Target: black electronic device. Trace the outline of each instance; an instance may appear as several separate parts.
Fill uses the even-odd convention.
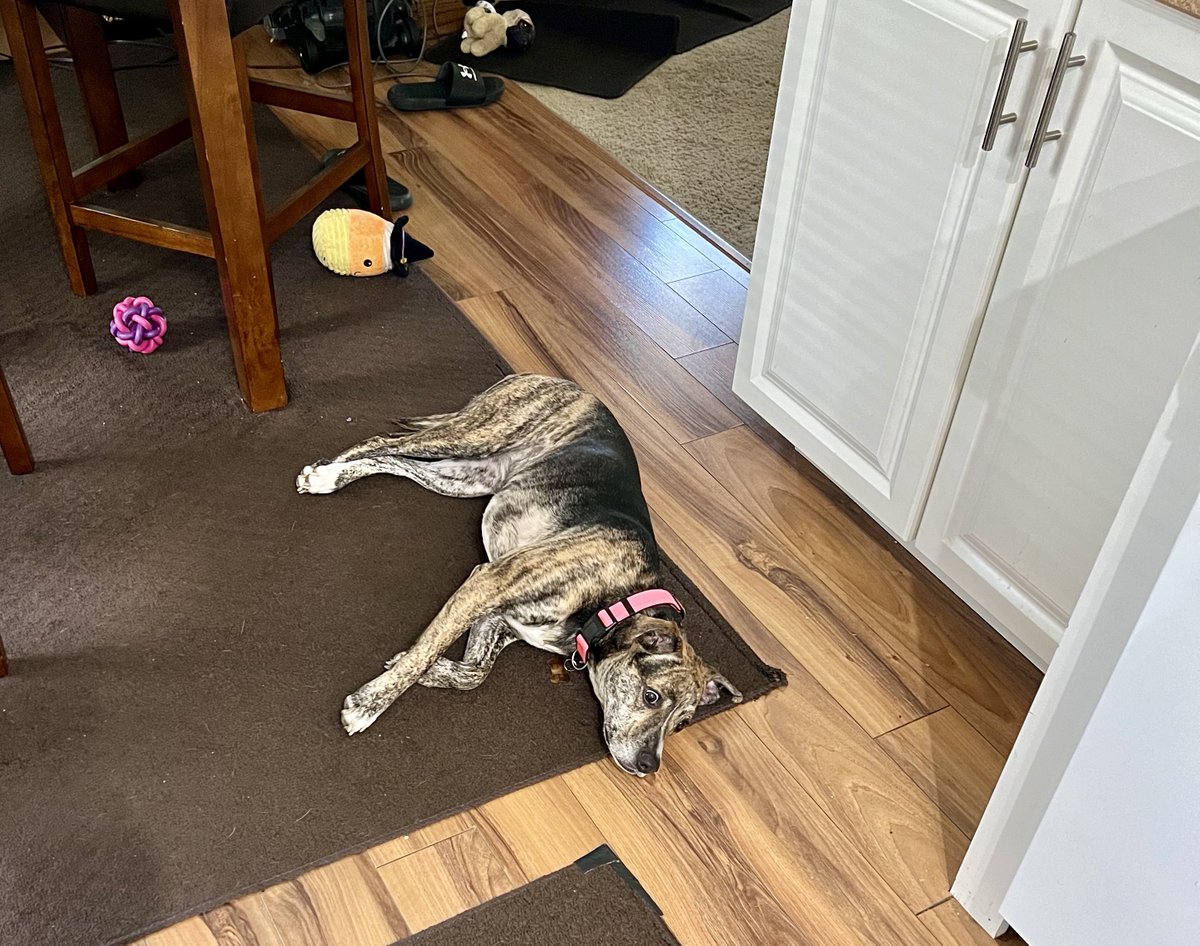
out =
[[[290,0],[265,18],[262,24],[273,39],[285,42],[296,50],[302,69],[311,74],[348,61],[343,0]],[[414,18],[411,0],[365,0],[372,58],[377,60],[387,58],[415,58],[421,53],[422,36]]]

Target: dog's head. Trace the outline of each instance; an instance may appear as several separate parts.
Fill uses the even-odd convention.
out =
[[[638,614],[621,624],[589,665],[592,685],[602,707],[604,738],[614,762],[628,773],[643,776],[658,770],[665,736],[691,719],[698,706],[717,702],[723,688],[737,703],[743,696],[725,677],[708,667],[694,652],[677,621],[650,612]]]

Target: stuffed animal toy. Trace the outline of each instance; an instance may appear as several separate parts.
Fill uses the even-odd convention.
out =
[[[433,257],[433,250],[407,234],[405,228],[409,218],[403,215],[394,224],[365,210],[336,208],[325,211],[315,220],[312,229],[312,245],[317,258],[325,267],[338,274],[356,276],[372,276],[392,271],[403,277],[408,277],[410,264]]]
[[[517,9],[500,14],[488,0],[481,0],[466,12],[460,48],[463,53],[468,53],[477,57],[482,57],[501,47],[507,47],[516,52],[524,52],[532,42],[534,31],[532,19],[524,11]]]

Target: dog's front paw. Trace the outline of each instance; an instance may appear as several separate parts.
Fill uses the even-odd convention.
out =
[[[337,480],[338,464],[319,462],[315,465],[306,465],[297,476],[296,481],[297,491],[302,494],[326,494],[334,492],[338,487]]]
[[[370,727],[387,707],[386,703],[381,704],[369,694],[363,692],[368,688],[364,687],[348,696],[344,702],[340,717],[342,726],[349,735],[354,735]]]

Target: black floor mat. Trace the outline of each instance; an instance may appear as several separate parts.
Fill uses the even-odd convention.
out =
[[[461,52],[457,34],[437,46],[426,57],[432,62],[467,61],[489,71],[520,81],[552,86],[605,98],[617,98],[671,56],[758,23],[790,5],[790,0],[563,0],[532,0],[500,6],[501,10],[517,6],[531,15],[537,32],[533,45],[522,55],[501,49],[479,60]]]

